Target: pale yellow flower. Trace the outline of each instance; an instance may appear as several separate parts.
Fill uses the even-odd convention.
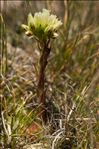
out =
[[[49,10],[43,9],[42,12],[35,13],[34,16],[34,18],[31,13],[28,15],[28,25],[22,25],[22,27],[26,30],[26,34],[29,35],[35,35],[38,39],[42,40],[46,38],[52,38],[57,36],[56,31],[57,33],[58,28],[62,25],[62,22],[59,20],[58,19],[56,16],[57,15],[51,15]]]

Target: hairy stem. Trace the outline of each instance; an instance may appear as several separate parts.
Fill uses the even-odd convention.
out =
[[[46,122],[46,109],[45,105],[46,101],[46,96],[45,81],[45,70],[48,62],[48,58],[50,53],[51,48],[47,48],[49,47],[45,45],[40,58],[40,63],[39,61],[40,65],[39,77],[38,81],[37,94],[39,101],[39,102],[41,105],[41,117],[42,117],[44,122]]]

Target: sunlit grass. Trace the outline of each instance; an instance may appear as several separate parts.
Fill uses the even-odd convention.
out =
[[[15,28],[12,20],[12,28],[11,28],[9,20],[7,20],[7,16],[0,14],[1,37],[0,42],[0,72],[0,81],[1,85],[0,92],[0,108],[1,112],[0,125],[1,130],[0,135],[0,147],[3,148],[19,149],[24,147],[24,148],[35,145],[44,144],[43,146],[49,149],[61,149],[69,144],[74,149],[98,149],[97,144],[99,138],[98,137],[99,130],[98,129],[98,116],[99,118],[98,110],[99,88],[99,42],[98,44],[99,33],[98,20],[93,10],[92,12],[94,6],[96,8],[96,3],[90,1],[87,4],[78,2],[74,3],[74,1],[68,1],[68,2],[64,0],[63,4],[65,9],[63,16],[62,14],[63,26],[59,33],[59,37],[52,44],[52,49],[50,57],[48,62],[48,66],[46,70],[46,85],[47,89],[46,94],[47,105],[50,111],[50,121],[45,125],[39,117],[39,105],[37,101],[36,91],[37,87],[38,71],[39,70],[38,61],[40,54],[36,49],[35,42],[26,38],[21,32],[17,34],[15,30],[11,29]],[[37,9],[32,3],[33,2],[28,2],[23,2],[23,8],[28,11],[22,15],[27,16],[30,10],[27,8],[33,8],[32,13]],[[19,15],[20,11],[13,10],[13,13],[10,14],[12,19],[14,13],[18,14],[14,22],[19,25],[25,21],[19,19]],[[54,2],[47,1],[45,6],[50,9]],[[12,40],[17,42],[15,47],[11,45]],[[32,132],[35,126],[37,132]],[[86,9],[86,14],[82,12]],[[56,1],[55,3],[58,8],[58,4]],[[18,38],[16,40],[16,33]],[[86,16],[83,18],[84,14]],[[81,22],[81,17],[83,19]],[[93,22],[93,17],[95,19]],[[17,43],[21,43],[20,45]]]

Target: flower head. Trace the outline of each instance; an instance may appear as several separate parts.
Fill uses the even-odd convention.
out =
[[[57,36],[56,31],[57,33],[58,28],[62,25],[62,22],[59,20],[58,19],[56,16],[57,15],[54,15],[50,14],[50,11],[45,9],[43,9],[42,12],[35,13],[34,16],[34,18],[31,13],[28,15],[28,25],[24,25],[24,23],[22,26],[25,30],[27,35],[31,36],[33,35],[40,40],[43,40],[47,38],[52,38]]]

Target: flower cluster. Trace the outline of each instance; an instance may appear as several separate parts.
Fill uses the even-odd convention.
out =
[[[41,12],[35,13],[34,16],[34,18],[31,13],[28,15],[28,25],[24,25],[24,23],[22,26],[25,30],[27,35],[29,36],[33,36],[33,35],[40,40],[44,40],[48,38],[55,38],[57,36],[57,32],[58,28],[62,25],[62,22],[59,20],[58,19],[56,16],[57,15],[51,15],[49,10],[43,9],[43,11]]]

